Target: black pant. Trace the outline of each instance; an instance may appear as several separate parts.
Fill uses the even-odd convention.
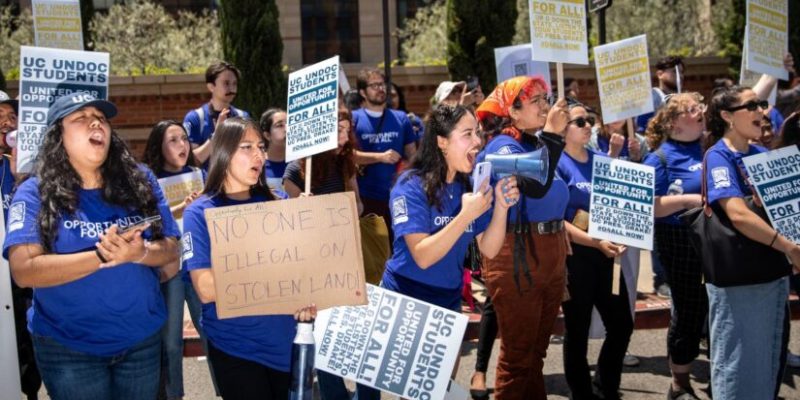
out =
[[[572,393],[572,399],[592,398],[592,385],[589,366],[587,360],[588,337],[593,307],[597,307],[606,329],[606,336],[598,359],[595,382],[607,399],[616,399],[620,383],[623,361],[633,329],[633,325],[624,278],[620,276],[620,288],[619,295],[612,295],[613,259],[607,258],[599,250],[572,243],[573,255],[567,257],[568,288],[571,299],[562,304],[565,325],[564,348],[564,367],[566,379]]]
[[[209,357],[223,400],[266,400],[271,399],[286,400],[289,394],[291,377],[290,373],[276,370],[255,362],[239,358],[228,354],[218,349],[209,341],[208,343]]]
[[[488,368],[488,364],[491,357],[494,342],[497,336],[498,330],[498,326],[497,319],[491,297],[487,296],[484,305],[481,316],[479,335],[479,339],[476,354],[476,363],[475,368],[476,372],[486,372]]]

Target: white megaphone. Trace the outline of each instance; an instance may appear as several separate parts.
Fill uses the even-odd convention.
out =
[[[497,174],[500,178],[511,175],[527,177],[535,180],[544,185],[547,181],[549,157],[547,147],[542,147],[541,149],[527,153],[507,154],[489,154],[484,159],[492,164],[492,172]]]

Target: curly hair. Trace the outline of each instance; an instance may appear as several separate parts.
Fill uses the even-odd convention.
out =
[[[730,127],[729,123],[725,121],[721,114],[724,111],[740,103],[742,93],[751,89],[749,87],[735,86],[720,88],[715,90],[708,106],[706,123],[709,133],[706,138],[704,145],[705,150],[711,147],[720,139],[721,139]]]
[[[232,157],[238,151],[239,145],[247,130],[252,128],[263,141],[263,134],[258,125],[252,119],[243,117],[233,117],[227,119],[219,126],[211,140],[212,151],[209,161],[209,169],[203,193],[212,196],[219,195],[226,196],[224,187]],[[249,191],[251,196],[262,194],[269,200],[275,200],[267,184],[265,174],[261,173],[256,184],[252,185]]]
[[[186,135],[186,131],[182,124],[174,120],[165,120],[159,122],[153,127],[146,143],[145,149],[142,161],[157,175],[163,172],[165,161],[162,149],[164,138],[167,130],[172,126],[178,126]],[[187,161],[187,165],[192,166],[197,166],[196,160],[190,146]]]
[[[703,102],[703,96],[695,92],[687,92],[673,95],[668,100],[649,121],[645,131],[646,138],[651,149],[657,149],[663,141],[671,136],[674,128],[674,123],[679,116],[688,110],[688,105],[692,100],[700,104]]]
[[[458,122],[466,115],[474,115],[472,110],[461,105],[451,106],[443,104],[439,104],[432,109],[426,118],[425,131],[418,150],[413,159],[410,168],[410,173],[420,177],[427,197],[428,203],[435,206],[440,210],[442,206],[440,196],[445,189],[448,168],[446,160],[438,144],[438,137],[448,138]],[[456,172],[455,181],[460,183],[471,192],[471,185],[467,174]]]
[[[58,225],[61,218],[75,213],[79,206],[79,192],[82,186],[82,181],[78,173],[70,163],[68,154],[63,144],[63,120],[59,120],[46,131],[43,143],[35,163],[36,175],[39,179],[38,190],[41,201],[41,206],[37,219],[39,225],[41,243],[47,253],[52,252],[54,243],[57,239]],[[110,146],[105,160],[99,168],[102,184],[102,198],[105,202],[137,211],[147,216],[159,214],[157,201],[150,182],[146,174],[138,165],[125,143],[112,128],[110,135]],[[161,222],[151,224],[153,239],[163,238]]]
[[[339,171],[345,184],[357,173],[357,167],[354,160],[354,152],[358,150],[355,135],[354,136],[355,129],[351,113],[346,109],[340,109],[338,112],[338,122],[348,121],[351,127],[348,134],[348,140],[338,153],[334,149],[312,156],[312,179],[311,184],[312,188],[317,187],[327,178],[332,171]],[[300,160],[300,173],[301,179],[305,180],[305,169],[306,157]]]

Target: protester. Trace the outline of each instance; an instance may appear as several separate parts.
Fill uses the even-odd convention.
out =
[[[654,110],[653,112],[641,115],[636,118],[637,133],[643,133],[647,126],[649,121],[662,106],[666,101],[666,97],[670,95],[681,91],[678,84],[679,78],[682,82],[685,69],[683,59],[679,56],[672,55],[661,58],[656,64],[656,77],[658,81],[658,88],[652,88],[652,95]]]
[[[352,111],[358,149],[355,153],[355,161],[362,169],[362,174],[357,178],[359,191],[364,207],[364,214],[374,213],[383,217],[392,236],[390,212],[388,205],[390,190],[395,177],[397,166],[401,159],[411,160],[416,152],[416,137],[407,116],[402,112],[386,108],[386,90],[385,77],[380,70],[373,68],[365,68],[360,71],[357,77],[357,89],[364,100],[363,107]]]
[[[284,191],[283,177],[288,164],[285,160],[286,154],[286,122],[287,116],[286,112],[278,108],[271,108],[262,113],[259,123],[261,129],[264,133],[266,139],[267,149],[266,159],[264,168],[265,170],[267,184],[271,190],[279,190]]]
[[[570,106],[570,120],[566,129],[565,141],[566,145],[558,164],[558,174],[566,183],[569,190],[569,200],[565,215],[566,227],[572,242],[572,254],[566,258],[569,299],[563,303],[565,332],[563,349],[564,357],[564,373],[571,392],[571,399],[595,399],[595,391],[605,399],[619,399],[618,389],[620,384],[623,362],[633,328],[633,319],[631,314],[627,290],[624,280],[619,283],[619,295],[612,294],[614,258],[622,254],[627,247],[587,236],[594,156],[602,154],[586,149],[594,122],[582,104],[573,102]],[[587,359],[588,342],[593,309],[596,307],[606,328],[606,334],[597,363],[593,383]]]
[[[604,154],[610,157],[635,162],[641,162],[650,150],[643,135],[634,133],[635,140],[630,140],[627,124],[631,122],[624,120],[607,123],[603,122],[600,126],[593,127],[591,136],[587,147],[599,153]]]
[[[715,398],[767,399],[776,397],[782,375],[782,351],[785,347],[784,339],[788,291],[787,276],[791,270],[789,266],[772,265],[759,269],[758,280],[750,284],[731,286],[718,286],[707,280],[706,287],[709,300],[711,383]],[[706,169],[707,200],[716,214],[726,216],[743,236],[784,253],[795,267],[800,266],[800,247],[781,235],[746,205],[745,198],[751,194],[742,158],[765,151],[762,147],[749,143],[760,138],[762,113],[767,105],[750,88],[734,87],[718,90],[709,104],[707,127],[710,133],[707,142]],[[727,266],[705,265],[705,269]]]
[[[216,309],[217,296],[211,264],[211,244],[204,211],[211,208],[275,200],[267,185],[263,173],[265,146],[259,127],[250,119],[236,117],[226,119],[219,127],[219,133],[211,140],[214,151],[211,155],[209,172],[203,194],[184,211],[184,243],[191,243],[191,247],[183,249],[185,268],[190,271],[192,281],[202,303],[202,328],[208,338],[209,356],[223,399],[288,399],[290,380],[290,367],[292,343],[296,330],[296,321],[310,321],[316,316],[316,307],[311,305],[298,310],[293,317],[289,315],[252,316],[218,319]]]
[[[697,399],[690,383],[691,363],[698,357],[708,309],[708,300],[703,282],[701,257],[690,242],[689,228],[678,217],[686,210],[702,205],[701,190],[703,150],[701,142],[705,128],[705,107],[702,96],[697,93],[674,94],[650,121],[646,131],[647,140],[657,149],[648,155],[643,163],[655,169],[655,245],[671,291],[672,305],[671,319],[667,339],[668,362],[672,376],[672,382],[668,391],[669,399]]]
[[[483,100],[483,94],[478,83],[475,87],[469,88],[466,82],[462,81],[457,82],[449,81],[442,81],[439,85],[431,101],[432,107],[439,104],[456,105],[461,105],[466,107],[473,108],[480,104],[479,99]]]
[[[240,71],[233,65],[223,61],[209,66],[204,74],[207,88],[211,94],[210,101],[196,109],[189,111],[184,118],[183,124],[189,136],[195,158],[203,165],[204,169],[208,169],[208,163],[211,153],[211,139],[216,129],[226,118],[238,116],[249,117],[248,113],[233,106],[232,103],[236,97]]]
[[[412,112],[409,112],[406,108],[406,102],[404,92],[400,86],[392,82],[391,99],[391,108],[395,110],[405,112],[411,124],[416,140],[417,147],[421,141],[424,134],[424,123],[421,118]]]
[[[60,399],[140,399],[157,397],[161,345],[160,330],[165,320],[166,312],[158,281],[171,278],[177,271],[177,228],[156,180],[149,171],[138,166],[125,145],[108,121],[118,111],[114,105],[85,93],[74,93],[57,99],[49,109],[44,142],[37,158],[35,175],[20,185],[12,201],[3,256],[8,257],[14,279],[21,286],[34,288],[34,305],[29,315],[37,363],[50,397]],[[159,215],[160,221],[137,225],[143,218]],[[134,227],[123,233],[119,228]]]
[[[186,271],[179,271],[176,276],[161,284],[161,289],[167,309],[167,321],[162,331],[162,382],[160,390],[166,399],[180,399],[184,397],[183,373],[183,353],[184,301],[188,306],[191,318],[203,342],[203,347],[207,348],[205,336],[200,328],[200,320],[201,304]],[[190,146],[187,133],[178,121],[166,120],[158,123],[153,127],[146,143],[143,161],[159,179],[195,172],[199,172],[205,180],[205,172],[198,168]],[[199,196],[199,192],[192,192],[180,203],[170,208],[174,218],[180,218],[185,208]],[[180,261],[176,260],[175,268],[179,268]]]
[[[566,96],[573,99],[578,100],[580,95],[580,88],[577,80],[573,78],[569,77],[564,77],[564,84]]]
[[[509,211],[506,239],[497,256],[491,259],[484,257],[482,274],[486,282],[495,308],[502,337],[501,352],[498,359],[495,395],[497,399],[545,399],[546,395],[542,372],[543,361],[565,289],[565,260],[569,245],[564,229],[563,217],[568,195],[566,184],[554,175],[555,169],[563,148],[562,134],[569,118],[565,100],[561,99],[551,108],[548,103],[548,86],[541,77],[516,77],[500,83],[477,110],[478,119],[490,138],[479,160],[487,154],[508,154],[529,152],[544,147],[548,149],[548,179],[543,184],[529,178],[518,178],[520,192],[525,196]]]
[[[351,89],[343,95],[343,104],[345,108],[352,112],[354,110],[362,107],[364,100],[359,93],[359,91],[355,89]]]

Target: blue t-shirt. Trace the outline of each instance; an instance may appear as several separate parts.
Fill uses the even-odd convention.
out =
[[[285,160],[283,161],[274,161],[266,160],[264,169],[267,183],[270,189],[275,190],[279,190],[284,191],[283,179],[284,175],[286,169],[288,164]]]
[[[514,206],[509,209],[508,218],[508,223],[513,225],[517,220],[517,215],[525,209],[526,222],[544,222],[564,219],[565,211],[569,197],[569,193],[566,183],[556,174],[548,191],[542,198],[536,199],[525,196]],[[510,136],[501,134],[492,139],[478,156],[478,162],[485,160],[486,154],[508,154],[525,153],[537,150],[530,143],[521,143]],[[496,184],[498,178],[493,172],[492,185]]]
[[[370,117],[363,108],[353,110],[353,119],[355,126],[355,134],[361,151],[379,153],[391,149],[403,156],[405,145],[416,142],[417,138],[405,113],[395,110],[385,109],[382,125],[380,117]],[[388,200],[395,175],[397,166],[395,164],[376,163],[364,166],[363,176],[357,178],[361,198],[377,200]],[[380,132],[376,132],[380,126]]]
[[[185,116],[183,122],[183,126],[188,134],[189,142],[194,145],[200,146],[210,139],[213,134],[219,112],[212,112],[208,102],[201,106],[203,116],[202,121],[197,109],[190,110]],[[243,110],[237,108],[231,105],[228,117],[249,117],[249,113]],[[209,161],[203,163],[203,169],[207,170]]]
[[[708,186],[707,191],[708,200],[709,204],[713,204],[719,200],[729,198],[750,196],[752,193],[742,175],[747,173],[741,158],[767,151],[766,149],[757,145],[749,145],[748,153],[742,153],[733,151],[727,147],[723,140],[719,140],[715,145],[708,149],[706,155],[707,171],[705,171]]]
[[[227,354],[261,364],[271,368],[286,372],[290,371],[291,352],[293,340],[296,330],[296,323],[292,315],[272,315],[237,317],[220,320],[217,316],[215,302],[202,304],[201,326],[204,332],[214,346]],[[245,201],[236,201],[219,195],[211,197],[203,195],[188,206],[184,213],[183,257],[184,267],[189,271],[211,268],[210,239],[204,211],[210,208],[267,201],[266,197],[262,195],[254,196]]]
[[[666,196],[670,185],[680,178],[684,194],[701,194],[703,151],[700,140],[692,142],[681,142],[667,139],[663,142],[658,149],[647,156],[644,161],[645,165],[652,166],[655,170],[655,196]],[[683,225],[679,217],[685,210],[680,210],[666,217],[656,218],[656,223],[664,223],[672,225]],[[660,155],[664,157],[663,162]]]
[[[14,190],[15,183],[15,179],[12,173],[9,159],[3,156],[0,160],[0,168],[2,171],[0,174],[0,193],[2,196],[3,221],[7,221],[8,217],[8,211]]]
[[[121,265],[96,271],[75,281],[51,287],[34,289],[33,305],[28,311],[28,328],[32,333],[48,337],[73,350],[99,356],[111,356],[123,352],[161,329],[166,319],[166,308],[160,291],[159,276],[156,269],[136,263],[127,263]],[[54,254],[69,254],[95,249],[95,243],[99,241],[98,234],[113,224],[123,227],[141,221],[145,216],[136,211],[106,202],[102,197],[102,189],[78,190],[78,208],[74,214],[59,218],[57,236],[52,248]],[[9,213],[8,230],[2,254],[7,258],[9,249],[13,246],[23,244],[41,244],[37,219],[41,205],[38,191],[39,179],[33,176],[20,185],[13,198]],[[180,234],[155,177],[146,170],[154,194],[157,198],[164,236],[178,238]],[[151,228],[142,235],[147,239],[151,238]]]
[[[573,221],[578,210],[589,211],[591,191],[592,187],[592,175],[593,159],[597,153],[591,150],[587,150],[588,154],[588,160],[584,162],[577,161],[565,151],[561,155],[557,168],[557,172],[560,178],[566,183],[569,193],[569,201],[566,208],[565,217],[566,221]]]
[[[459,304],[461,290],[463,283],[463,265],[470,241],[487,228],[491,218],[491,212],[488,211],[474,221],[470,225],[444,257],[426,269],[420,268],[414,260],[404,238],[406,234],[423,233],[433,235],[446,226],[461,210],[461,197],[465,189],[460,183],[447,184],[440,197],[442,201],[441,210],[428,202],[420,177],[413,175],[408,171],[399,177],[391,192],[392,227],[394,232],[394,243],[392,256],[387,262],[382,284],[388,288],[421,300],[452,309],[452,304]]]

